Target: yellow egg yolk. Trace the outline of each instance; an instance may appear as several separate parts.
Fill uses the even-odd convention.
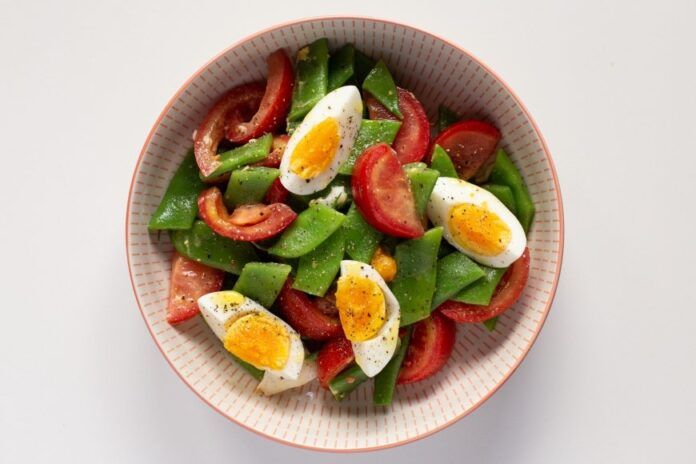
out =
[[[339,125],[335,118],[327,118],[316,125],[302,138],[295,148],[290,159],[290,169],[299,177],[306,180],[310,179],[327,170],[328,167],[334,158],[340,143]]]
[[[457,244],[469,251],[484,256],[497,256],[505,250],[511,239],[511,231],[505,222],[494,212],[489,210],[486,204],[479,205],[464,203],[453,206],[449,211],[448,226],[450,233]]]
[[[380,275],[386,282],[390,282],[395,278],[397,271],[397,264],[395,259],[381,247],[378,247],[371,260],[371,265]]]
[[[226,311],[231,309],[244,302],[245,298],[243,295],[235,291],[226,291],[222,292],[219,292],[213,295],[212,303],[216,305],[218,310]]]
[[[337,281],[336,304],[344,333],[349,340],[356,342],[368,340],[374,337],[385,322],[386,312],[385,297],[380,287],[370,279],[359,275],[347,275],[342,277]]]
[[[236,320],[228,327],[224,340],[224,347],[230,352],[241,359],[261,369],[265,368],[277,370],[283,368],[288,360],[290,348],[290,338],[286,328],[271,316],[261,313],[250,313]]]

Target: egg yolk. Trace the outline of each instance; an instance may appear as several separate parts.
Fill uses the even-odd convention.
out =
[[[306,180],[310,179],[327,170],[328,167],[334,158],[340,143],[339,125],[335,118],[327,118],[316,125],[300,140],[292,154],[290,160],[290,169],[299,177]]]
[[[494,212],[489,210],[486,203],[479,205],[466,203],[453,206],[449,211],[448,228],[455,242],[462,247],[474,253],[484,256],[497,256],[505,250],[511,240],[511,231],[505,222]]]
[[[277,370],[283,368],[288,360],[290,348],[290,338],[286,328],[269,315],[261,313],[252,313],[241,317],[233,322],[228,328],[224,340],[224,347],[230,352],[241,359],[261,369],[265,368]]]
[[[380,246],[375,252],[371,260],[371,265],[380,275],[386,282],[390,282],[395,278],[397,271],[397,264],[395,259]]]
[[[359,275],[347,275],[340,278],[337,283],[336,304],[343,329],[346,336],[349,340],[356,342],[368,340],[376,335],[386,320],[386,308],[384,295],[380,287],[370,279]]]

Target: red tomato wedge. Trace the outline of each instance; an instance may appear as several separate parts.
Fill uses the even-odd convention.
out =
[[[225,134],[227,125],[231,121],[242,121],[252,116],[259,107],[263,97],[265,87],[264,83],[258,83],[243,84],[228,91],[210,110],[196,131],[194,138],[194,150],[196,161],[200,170],[204,176],[209,176],[221,164],[217,151],[218,146]]]
[[[268,204],[279,203],[285,203],[289,194],[288,190],[283,186],[279,178],[277,178],[271,185],[265,195],[264,202]]]
[[[281,232],[293,222],[297,215],[289,206],[281,203],[276,203],[269,205],[250,205],[238,208],[230,215],[223,202],[221,190],[217,187],[212,187],[200,193],[198,200],[198,205],[200,216],[211,229],[220,235],[237,241],[254,241],[263,240],[274,236]]]
[[[289,139],[289,136],[285,134],[279,135],[274,135],[272,144],[271,151],[267,157],[263,160],[252,164],[252,166],[260,166],[265,167],[278,168],[280,165],[284,151]]]
[[[397,156],[402,164],[421,161],[428,151],[430,139],[430,127],[425,110],[422,105],[412,93],[398,87],[398,104],[403,116],[402,125],[392,145],[396,151]],[[386,119],[399,120],[392,114],[380,103],[373,97],[368,95],[366,99],[370,119]]]
[[[448,300],[437,308],[447,317],[457,322],[464,323],[471,323],[482,322],[501,314],[512,306],[518,300],[522,293],[529,276],[530,258],[528,247],[521,257],[513,263],[503,276],[494,293],[488,306],[474,305]]]
[[[435,374],[445,365],[452,352],[456,335],[456,324],[435,310],[430,317],[418,322],[414,326],[410,343],[397,380],[397,384],[406,384],[423,380]]]
[[[424,229],[416,210],[413,196],[409,182],[393,149],[386,144],[382,143],[373,146],[365,150],[356,161],[352,178],[352,189],[355,202],[366,221],[378,230],[389,235],[405,238],[415,238],[423,235]]]
[[[493,159],[496,148],[501,138],[500,130],[485,122],[476,120],[468,120],[456,123],[450,126],[437,136],[433,143],[433,150],[435,145],[440,145],[450,156],[460,178],[467,180],[471,178]]]
[[[218,291],[223,287],[224,272],[199,263],[182,256],[175,251],[173,255],[169,299],[167,309],[167,321],[171,324],[182,322],[191,318],[199,313],[199,308],[197,304],[197,299],[205,294]]]
[[[338,317],[333,317],[324,313],[315,302],[305,293],[292,288],[292,279],[288,278],[278,298],[280,310],[284,320],[298,332],[301,336],[315,340],[327,340],[338,337],[343,335],[343,330]]]
[[[284,50],[280,49],[269,55],[267,60],[268,68],[268,76],[264,94],[256,112],[250,120],[243,119],[243,113],[228,121],[226,135],[227,139],[236,144],[247,143],[250,139],[259,137],[265,133],[274,131],[283,123],[290,106],[294,79],[292,64]]]
[[[317,361],[318,379],[321,386],[327,388],[331,380],[352,363],[354,359],[354,355],[351,342],[343,336],[327,341],[317,355]]]

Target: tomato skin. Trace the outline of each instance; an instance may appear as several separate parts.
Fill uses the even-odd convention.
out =
[[[352,344],[344,335],[327,341],[317,355],[317,361],[318,379],[321,386],[327,389],[331,380],[353,362],[354,358],[354,353],[352,348]]]
[[[444,315],[456,322],[465,323],[473,323],[482,322],[501,314],[512,306],[521,296],[529,276],[530,258],[528,247],[519,259],[513,263],[503,276],[494,293],[488,306],[468,304],[449,300],[441,304],[438,308]]]
[[[314,301],[305,293],[292,288],[292,279],[288,278],[278,298],[280,310],[284,320],[298,332],[301,336],[315,340],[327,340],[338,337],[343,335],[343,330],[338,317],[331,317],[322,312]]]
[[[496,148],[501,138],[500,130],[485,122],[476,120],[467,120],[453,124],[439,134],[433,142],[433,151],[435,145],[439,145],[447,152],[455,166],[460,178],[467,180],[471,178],[487,165],[494,156]],[[433,155],[431,150],[429,157]]]
[[[422,160],[428,151],[430,140],[430,125],[424,107],[412,93],[402,88],[397,88],[399,108],[403,116],[402,125],[392,144],[402,165]],[[396,116],[392,115],[386,108],[373,97],[368,95],[366,99],[370,119],[384,119],[399,120]]]
[[[290,106],[294,79],[293,68],[290,60],[282,48],[269,55],[267,60],[268,66],[268,76],[264,94],[256,112],[250,120],[241,119],[241,120],[228,121],[226,135],[227,139],[234,143],[239,144],[245,143],[266,133],[274,131],[283,123]]]
[[[278,168],[280,165],[285,148],[289,140],[289,136],[285,134],[281,134],[279,135],[274,135],[272,145],[271,151],[267,157],[263,160],[252,164],[252,166],[256,166]]]
[[[368,148],[360,155],[356,161],[351,181],[353,194],[356,205],[367,222],[381,232],[401,238],[415,238],[423,235],[424,229],[416,210],[415,203],[411,190],[410,184],[393,149],[386,144],[382,143]]]
[[[261,82],[243,84],[232,89],[222,96],[209,111],[195,133],[194,142],[194,151],[197,164],[203,175],[208,176],[213,173],[220,163],[217,149],[220,142],[223,138],[228,124],[244,120],[258,108],[264,94],[265,85]]]
[[[218,291],[223,287],[224,272],[189,259],[173,251],[169,299],[167,309],[167,320],[171,325],[190,319],[199,313],[197,299],[205,294]]]
[[[420,321],[415,324],[408,349],[397,380],[397,384],[406,384],[423,380],[437,373],[447,362],[452,352],[456,336],[456,324],[436,310],[426,319]]]
[[[265,196],[264,200],[267,204],[280,203],[285,203],[289,194],[288,190],[283,186],[279,178],[276,178],[269,188]]]
[[[254,205],[254,207],[262,206],[263,210],[259,213],[258,209],[253,211],[248,207],[240,214],[229,214],[223,202],[221,190],[217,187],[212,187],[200,193],[198,200],[198,205],[200,216],[211,229],[221,236],[240,241],[255,241],[267,239],[280,233],[294,221],[297,215],[289,206],[281,203],[276,203],[269,205]]]

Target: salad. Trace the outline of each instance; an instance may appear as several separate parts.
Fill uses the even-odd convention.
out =
[[[408,90],[397,86],[384,61],[376,61],[349,44],[330,53],[327,39],[320,39],[297,51],[294,65],[282,48],[267,56],[268,75],[264,82],[245,83],[228,91],[210,108],[193,135],[193,147],[177,170],[148,226],[152,232],[168,231],[174,248],[166,320],[175,325],[201,314],[230,356],[259,381],[257,391],[268,396],[318,380],[338,401],[372,378],[375,405],[390,405],[397,385],[420,381],[435,375],[447,362],[454,347],[457,323],[481,323],[494,332],[498,316],[518,301],[528,279],[530,260],[526,237],[534,219],[534,205],[522,177],[500,145],[501,132],[489,122],[464,118],[441,106],[436,127],[432,127],[421,102]]]

